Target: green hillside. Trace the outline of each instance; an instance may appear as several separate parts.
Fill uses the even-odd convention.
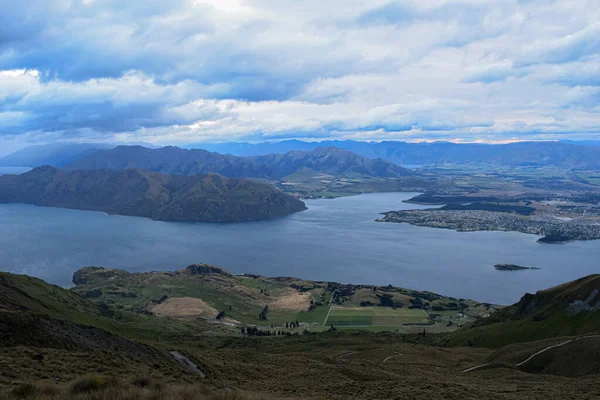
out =
[[[580,335],[600,331],[600,275],[592,275],[533,294],[525,294],[518,303],[494,313],[488,318],[477,322],[470,327],[457,332],[445,339],[447,344],[457,346],[500,347],[510,344],[564,336]]]
[[[528,296],[511,307],[501,309],[457,299],[469,307],[463,310],[481,310],[475,326],[440,335],[420,328],[414,333],[361,331],[349,326],[343,330],[343,320],[390,319],[409,324],[420,323],[416,313],[430,313],[434,307],[450,306],[453,300],[430,293],[398,288],[335,284],[295,279],[232,275],[221,269],[200,263],[175,272],[136,273],[92,267],[79,270],[74,276],[75,290],[62,289],[31,277],[0,273],[0,398],[59,399],[191,399],[374,398],[455,399],[478,398],[518,399],[537,398],[587,398],[595,391],[600,365],[600,336],[591,333],[597,326],[595,289],[599,276],[592,276]],[[257,326],[261,332],[283,330],[275,321],[303,314],[329,318],[342,325],[332,331],[314,329],[314,323],[300,320],[300,329],[290,329],[290,335],[242,335],[239,328]],[[317,306],[310,311],[278,311],[274,304],[310,304],[310,300],[319,299],[332,306]],[[254,315],[269,298],[274,309],[265,322]],[[227,311],[219,323],[213,314],[202,314],[211,308]],[[467,346],[447,347],[471,339]],[[492,308],[489,318],[483,317],[485,308]],[[327,314],[313,314],[315,309],[328,310]],[[231,313],[247,322],[234,321]],[[375,299],[385,304],[370,305]],[[187,359],[182,365],[176,357]]]

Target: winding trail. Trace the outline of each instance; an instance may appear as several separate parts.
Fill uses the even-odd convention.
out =
[[[522,362],[515,365],[517,367],[519,367],[525,364],[537,356],[551,349],[563,346],[570,343],[578,341],[584,339],[592,338],[596,338],[600,337],[600,335],[587,335],[589,336],[584,336],[565,341],[555,345],[549,346],[537,352]]]
[[[360,353],[357,351],[353,352],[351,352],[343,354],[336,358],[339,359],[343,359],[345,357],[350,355]]]
[[[403,356],[403,354],[399,353],[396,354],[391,356],[390,356],[384,359],[383,362],[384,363],[393,358]]]
[[[514,365],[514,367],[518,368],[526,364],[536,357],[552,349],[560,347],[580,340],[592,338],[600,338],[600,333],[595,335],[591,335],[583,336],[561,342],[547,347],[533,354],[523,361]],[[474,371],[481,369],[490,365],[490,363],[487,363],[468,368],[460,372],[466,373]]]
[[[344,359],[344,358],[351,355],[358,354],[363,352],[365,351],[355,351],[353,352],[345,353],[337,357],[338,360],[340,360],[349,361]],[[384,363],[393,358],[399,357],[404,355],[401,353],[393,352],[393,354],[392,355],[385,358],[382,362],[383,363]]]

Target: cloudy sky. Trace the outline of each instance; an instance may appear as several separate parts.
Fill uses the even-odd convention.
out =
[[[288,138],[342,138],[364,140],[444,140],[497,142],[511,140],[600,139],[600,8],[596,0],[455,0],[401,1],[371,0],[93,0],[0,0],[0,153],[31,143],[66,141],[147,142],[158,144],[184,144],[205,141],[255,141]]]

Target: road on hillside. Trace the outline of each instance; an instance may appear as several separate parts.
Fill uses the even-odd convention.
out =
[[[579,337],[572,339],[553,345],[549,346],[535,353],[523,361],[514,365],[514,367],[518,368],[524,365],[536,357],[552,349],[566,345],[580,340],[592,338],[600,338],[600,335],[589,335],[585,336]],[[486,367],[490,365],[490,363],[487,363],[468,368],[460,372],[465,373],[475,371]]]

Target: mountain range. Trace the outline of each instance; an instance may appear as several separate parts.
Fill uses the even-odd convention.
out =
[[[265,142],[253,144],[244,142],[212,143],[203,143],[185,146],[194,152],[181,157],[188,161],[198,160],[202,163],[210,159],[213,166],[229,162],[237,164],[230,156],[257,157],[260,159],[245,160],[256,168],[256,163],[267,162],[258,157],[270,155],[273,159],[277,155],[284,155],[291,152],[311,152],[320,147],[335,147],[349,151],[369,159],[381,159],[398,165],[431,167],[440,166],[474,166],[535,167],[554,166],[569,169],[600,169],[600,141],[523,142],[507,144],[458,144],[446,142],[420,143],[411,143],[394,141],[374,142],[361,142],[352,140],[311,142],[296,140],[286,140],[278,142]],[[114,145],[88,144],[57,144],[31,146],[0,159],[0,166],[10,167],[14,166],[31,167],[46,165],[61,167],[71,164],[77,166],[80,160],[97,152],[114,148]],[[221,157],[200,155],[199,149],[220,153]],[[196,170],[198,166],[188,165],[182,169]],[[92,158],[85,162],[100,163],[97,159]],[[143,144],[147,149],[153,146]]]
[[[184,149],[170,146],[157,149],[151,149],[140,146],[120,146],[113,149],[98,151],[68,165],[68,169],[141,169],[169,174],[187,175],[215,173],[231,178],[246,177],[278,180],[295,173],[309,171],[314,173],[338,176],[361,176],[391,178],[406,177],[419,175],[414,172],[382,159],[370,159],[336,147],[319,147],[309,152],[303,151],[294,151],[283,154],[273,154],[250,157],[243,157],[206,151],[202,149]]]
[[[154,220],[200,222],[227,222],[268,219],[282,216],[307,209],[303,202],[281,192],[270,185],[244,179],[229,179],[215,174],[187,176],[177,175],[166,175],[150,171],[126,169],[122,170],[80,170],[68,171],[46,166],[37,168],[21,175],[0,175],[0,203],[20,203],[76,209],[101,211],[111,214],[148,217]]]
[[[412,143],[392,141],[376,142],[338,141],[307,142],[295,140],[277,142],[267,142],[255,144],[241,143],[199,144],[198,146],[208,150],[244,156],[285,153],[291,151],[310,151],[316,147],[331,146],[341,148],[371,159],[379,158],[402,166],[446,166],[457,165],[522,167],[527,166],[533,167],[554,166],[569,169],[600,169],[600,147],[590,142],[583,143],[543,142],[523,142],[507,144],[458,144],[446,142],[420,143]]]

